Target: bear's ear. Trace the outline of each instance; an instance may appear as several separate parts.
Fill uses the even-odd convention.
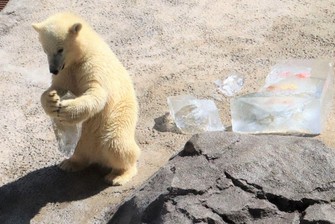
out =
[[[41,24],[37,23],[33,23],[32,26],[37,32],[40,32],[41,30]]]
[[[73,24],[69,30],[69,33],[77,35],[75,34],[78,34],[82,27],[82,24],[80,23],[76,23],[74,24]]]

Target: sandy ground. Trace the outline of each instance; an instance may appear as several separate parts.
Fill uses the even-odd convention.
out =
[[[108,187],[98,194],[81,201],[71,202],[47,203],[34,218],[32,222],[46,222],[48,211],[50,217],[70,213],[75,221],[100,220],[104,210],[121,200],[134,188],[150,176],[176,152],[182,148],[189,136],[163,130],[161,117],[168,111],[166,98],[173,95],[190,94],[200,98],[212,99],[215,92],[214,80],[226,77],[231,71],[237,71],[245,75],[245,86],[240,94],[255,92],[263,85],[265,77],[271,66],[281,59],[294,58],[330,58],[334,57],[335,39],[335,2],[331,0],[319,1],[310,0],[300,1],[278,0],[201,0],[190,1],[184,0],[159,0],[155,1],[133,0],[96,1],[92,0],[72,1],[59,0],[55,1],[47,0],[40,1],[12,0],[0,14],[0,88],[2,92],[0,96],[0,185],[5,185],[25,176],[34,170],[55,165],[65,157],[57,149],[57,144],[52,130],[50,121],[41,108],[39,100],[40,95],[48,86],[50,79],[48,72],[47,60],[38,42],[37,33],[31,28],[30,24],[44,19],[55,12],[70,10],[80,14],[101,34],[128,70],[133,78],[141,109],[140,118],[137,130],[137,138],[143,153],[139,163],[139,175],[130,183],[123,187]],[[332,110],[325,133],[317,137],[335,149],[335,114]],[[225,126],[230,126],[229,97],[221,101],[215,101],[220,110],[220,115]],[[50,216],[50,211],[57,209],[58,213]],[[85,214],[81,212],[85,203]]]

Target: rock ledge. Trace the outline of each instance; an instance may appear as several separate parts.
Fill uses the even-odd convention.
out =
[[[335,223],[335,155],[334,150],[325,147],[321,142],[314,139],[297,137],[240,135],[232,133],[215,132],[195,135],[186,143],[184,150],[175,156],[134,194],[120,206],[110,222],[127,224],[146,223],[265,223]]]

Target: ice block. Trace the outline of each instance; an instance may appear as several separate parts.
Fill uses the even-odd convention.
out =
[[[236,95],[242,88],[244,84],[244,76],[236,72],[232,72],[234,73],[230,73],[228,77],[224,80],[223,81],[220,79],[215,81],[214,83],[216,84],[218,92],[230,97]]]
[[[232,128],[234,132],[249,133],[270,133],[293,134],[308,134],[313,135],[320,134],[325,125],[327,116],[332,104],[333,92],[333,81],[334,77],[333,66],[330,60],[309,59],[305,60],[294,60],[284,61],[274,66],[266,79],[265,85],[261,88],[259,92],[245,95],[231,99]]]
[[[70,157],[73,153],[81,135],[82,124],[80,123],[72,125],[66,125],[60,122],[58,119],[54,118],[52,121],[54,131],[58,144],[59,151],[63,153],[65,156]],[[67,92],[61,99],[62,100],[75,98],[75,97],[71,92]]]
[[[70,157],[73,153],[80,137],[81,135],[81,124],[69,125],[67,125],[63,124],[56,119],[52,119],[53,124],[53,128],[55,133],[56,138],[58,142],[58,147],[59,151],[63,153],[65,156]]]
[[[167,99],[170,112],[171,115],[174,120],[176,125],[181,132],[187,134],[194,134],[209,131],[221,131],[225,130],[225,129],[221,122],[217,108],[214,102],[210,100],[199,100],[192,96],[186,95],[184,96],[172,96]]]

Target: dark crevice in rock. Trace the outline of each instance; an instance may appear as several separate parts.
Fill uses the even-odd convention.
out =
[[[214,156],[210,156],[206,154],[203,154],[203,157],[204,155],[208,162],[209,161],[210,162],[215,160],[219,158],[220,157]]]
[[[202,195],[206,192],[207,192],[207,190],[205,191],[198,191],[194,189],[183,189],[171,187],[170,186],[167,190],[169,191],[170,196],[182,196],[191,194],[196,195]]]
[[[301,212],[303,213],[299,213],[299,224],[301,224],[305,215],[305,211]]]
[[[319,187],[317,187],[310,192],[310,193],[315,191],[319,192],[323,192],[331,190],[335,188],[335,181],[331,181],[331,182],[326,183]]]
[[[275,214],[275,212],[273,211],[268,211],[264,209],[260,208],[247,208],[248,210],[248,212],[253,219],[260,219],[266,217],[268,217]]]
[[[259,199],[264,199],[275,205],[279,210],[285,212],[289,212],[289,213],[297,211],[301,213],[302,212],[308,207],[311,205],[321,203],[329,203],[329,202],[321,200],[310,199],[308,198],[303,198],[300,200],[292,200],[282,196],[264,192],[262,187],[258,185],[250,183],[249,183],[245,180],[238,179],[233,177],[229,174],[225,172],[226,177],[232,181],[235,186],[249,193],[253,193]]]
[[[229,224],[234,224],[236,223],[227,216],[229,215],[223,214],[218,214],[222,219],[223,221]]]
[[[300,220],[300,224],[333,224],[334,222],[325,221],[321,220],[314,221]]]
[[[264,217],[264,211],[263,209],[253,208],[248,208],[248,211],[251,216],[256,219],[263,217]]]
[[[287,212],[292,212],[297,211],[301,213],[302,212],[307,209],[307,207],[311,206],[312,205],[322,203],[326,203],[326,201],[310,199],[306,198],[302,198],[301,200],[291,200],[280,195],[276,195],[269,193],[265,193],[265,196],[268,201],[276,206],[280,211]]]
[[[191,216],[187,210],[180,208],[178,208],[178,212],[179,211],[186,217],[190,220],[193,222],[191,223],[197,223],[195,222],[204,221],[202,220],[196,219],[195,217]]]
[[[233,177],[229,174],[226,172],[224,172],[225,176],[232,181],[233,184],[237,187],[238,187],[247,192],[250,193],[261,195],[262,195],[263,190],[262,187],[255,184],[251,184],[244,180],[241,180]]]
[[[213,220],[209,218],[208,217],[207,222],[209,224],[217,224],[217,221],[215,220]],[[222,218],[222,217],[221,216],[221,218]]]
[[[207,205],[208,204],[202,203],[202,205],[206,208],[210,210],[215,214],[216,214],[221,217],[221,219],[225,222],[229,224],[235,224],[235,222],[229,218],[227,214],[221,214],[219,213],[215,210]]]
[[[210,224],[216,224],[217,222],[218,221],[211,219],[213,218],[208,217],[204,219],[197,221],[199,220],[195,220],[198,222],[202,222],[200,221]]]

